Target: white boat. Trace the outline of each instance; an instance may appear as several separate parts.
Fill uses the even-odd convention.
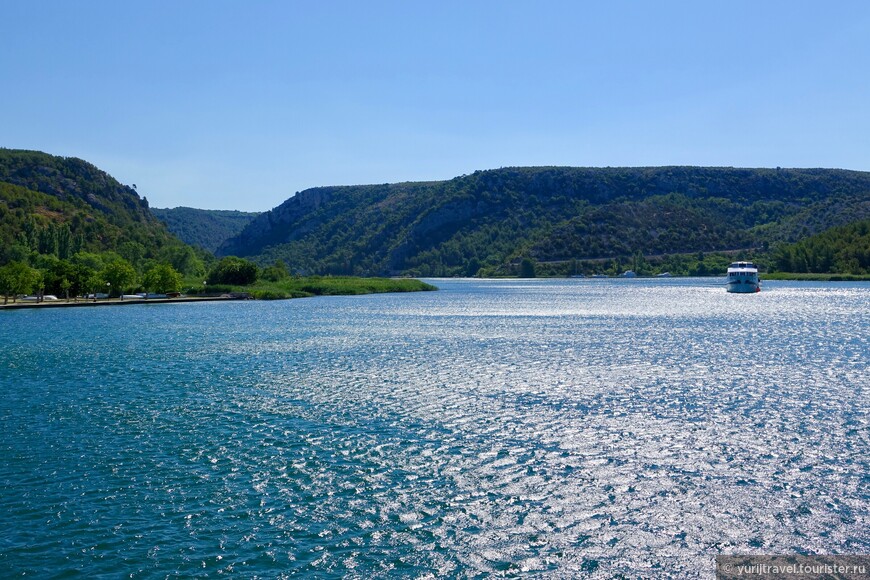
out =
[[[727,272],[727,291],[733,293],[751,293],[760,292],[761,288],[761,282],[759,278],[757,267],[751,262],[741,262],[730,263]]]

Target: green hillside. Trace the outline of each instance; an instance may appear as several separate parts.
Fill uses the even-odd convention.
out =
[[[139,197],[133,188],[122,185],[109,175],[83,160],[49,155],[42,152],[0,149],[0,236],[3,246],[0,262],[19,259],[22,252],[34,251],[66,258],[80,250],[96,252],[121,250],[122,245],[139,244],[143,254],[152,254],[164,247],[181,244],[149,210],[147,201]]]
[[[480,171],[447,181],[314,188],[299,193],[263,215],[182,208],[155,211],[177,231],[202,248],[217,248],[217,254],[247,257],[264,266],[282,261],[291,273],[351,275],[516,275],[523,269],[545,274],[616,272],[626,267],[650,273],[667,269],[674,273],[716,273],[733,255],[750,255],[773,269],[813,272],[866,272],[866,225],[850,225],[870,218],[870,173],[821,169],[750,169],[689,167],[619,168],[529,167]],[[12,262],[27,263],[44,271],[66,267],[41,258],[88,263],[87,253],[106,255],[105,263],[88,266],[95,271],[122,258],[141,275],[157,264],[167,264],[188,277],[204,276],[211,258],[205,252],[191,249],[171,233],[136,192],[85,161],[36,152],[0,149],[0,266]]]
[[[255,218],[239,235],[220,246],[217,254],[247,256],[263,264],[283,260],[292,271],[316,274],[407,274],[420,275],[515,274],[523,257],[544,265],[581,261],[756,249],[797,241],[828,228],[870,217],[870,173],[822,169],[754,169],[689,167],[605,168],[528,167],[480,171],[448,181],[316,188],[300,192],[278,207]]]
[[[183,207],[177,207],[170,209],[150,208],[153,215],[165,223],[170,231],[186,243],[209,251],[213,253],[227,240],[239,234],[259,213],[245,212],[230,210],[206,210]]]
[[[201,280],[211,256],[193,249],[171,234],[164,225],[151,214],[146,200],[139,197],[134,188],[124,186],[103,171],[80,159],[59,157],[38,152],[0,149],[0,294],[5,302],[20,294],[39,292],[73,297],[99,291],[117,294],[141,288],[160,291],[176,290],[180,285],[182,275]]]
[[[870,274],[870,218],[842,226],[837,226],[793,244],[778,247],[773,256],[773,262],[778,270],[796,273],[844,273],[856,275]]]

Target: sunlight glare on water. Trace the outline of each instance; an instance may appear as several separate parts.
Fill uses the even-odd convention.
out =
[[[0,565],[16,574],[82,573],[96,576],[216,575],[219,571],[266,577],[303,573],[321,577],[398,577],[507,575],[535,572],[554,577],[714,577],[713,556],[732,553],[867,553],[870,549],[870,419],[867,408],[870,343],[870,284],[767,283],[760,295],[730,295],[712,279],[664,280],[437,280],[437,293],[323,298],[292,301],[1,312],[0,394],[0,508],[8,531],[0,538]]]

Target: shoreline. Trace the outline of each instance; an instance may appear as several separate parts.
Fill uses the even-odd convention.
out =
[[[131,305],[183,303],[222,301],[229,301],[250,300],[249,296],[207,296],[200,297],[186,296],[174,298],[127,299],[123,300],[115,299],[100,299],[96,301],[83,299],[76,302],[63,300],[43,302],[18,302],[5,304],[0,304],[0,311],[5,310],[36,309],[51,308],[82,307],[118,306]]]

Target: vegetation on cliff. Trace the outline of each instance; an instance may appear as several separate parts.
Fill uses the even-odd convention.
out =
[[[681,167],[639,168],[510,168],[477,172],[448,181],[316,188],[300,192],[270,212],[258,215],[188,209],[163,210],[166,221],[189,222],[188,233],[213,246],[232,227],[242,231],[220,246],[221,261],[205,250],[191,247],[174,236],[135,191],[85,161],[36,152],[0,149],[0,262],[3,290],[13,295],[33,291],[63,295],[144,290],[163,292],[189,288],[212,291],[224,285],[254,284],[261,296],[323,293],[297,287],[302,276],[328,276],[330,287],[354,292],[364,286],[336,282],[346,275],[485,276],[553,276],[621,273],[628,269],[643,274],[704,275],[721,274],[732,259],[753,259],[767,272],[782,270],[799,273],[868,275],[868,222],[870,218],[870,173],[815,169],[748,169]]]
[[[638,255],[649,263],[671,260],[687,273],[705,274],[707,256],[722,256],[710,268],[738,254],[752,255],[781,243],[792,243],[830,227],[870,217],[870,173],[817,169],[750,169],[682,167],[637,168],[588,168],[532,167],[480,171],[448,181],[317,188],[300,192],[278,207],[255,218],[238,236],[225,242],[218,254],[244,256],[264,265],[281,259],[293,273],[345,275],[404,274],[424,276],[481,275],[518,275],[524,259],[532,260],[539,275],[599,272],[635,262]]]

